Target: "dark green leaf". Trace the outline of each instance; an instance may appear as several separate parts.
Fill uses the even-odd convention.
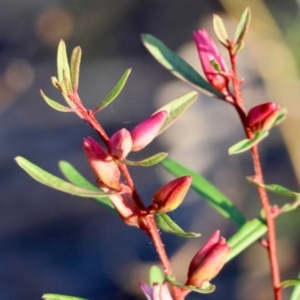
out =
[[[266,185],[258,182],[254,180],[250,177],[246,177],[247,180],[251,183],[255,185],[263,188],[269,191],[283,196],[290,197],[295,197],[299,196],[299,193],[294,192],[282,186],[276,184],[272,184]]]
[[[24,158],[19,156],[15,158],[15,159],[19,166],[23,169],[32,177],[39,182],[54,189],[60,190],[60,191],[74,195],[82,197],[92,198],[99,197],[105,197],[108,195],[112,195],[116,193],[106,193],[99,191],[97,192],[90,190],[78,187],[55,176],[51,174],[40,168]]]
[[[97,108],[94,109],[94,112],[97,112],[101,110],[107,106],[114,100],[115,100],[120,93],[124,87],[131,72],[131,69],[127,69],[118,82],[108,95],[106,97],[100,104]]]
[[[167,214],[161,213],[156,213],[155,215],[155,219],[158,227],[162,229],[164,231],[168,233],[177,235],[178,236],[188,238],[194,237],[198,237],[201,235],[200,234],[192,232],[186,232],[177,225]]]
[[[80,67],[81,59],[82,52],[80,47],[76,47],[73,51],[71,57],[70,65],[71,79],[73,90],[73,91],[77,91],[78,90],[79,80]]]
[[[226,218],[230,219],[234,222],[239,226],[242,226],[246,222],[246,218],[243,215],[238,209],[232,202],[232,201],[223,194],[219,190],[203,177],[199,175],[175,161],[167,157],[162,163],[163,167],[175,176],[178,177],[189,175],[192,176],[193,180],[191,187],[202,197],[215,209],[222,215]]]
[[[229,41],[226,29],[224,25],[223,21],[219,16],[214,14],[213,17],[213,27],[216,35],[221,44],[223,44],[225,47],[228,46],[228,41]]]
[[[53,100],[48,97],[44,94],[42,90],[40,90],[40,93],[43,98],[49,106],[56,110],[63,112],[74,112],[74,110],[69,107],[64,106]]]
[[[60,161],[59,163],[59,167],[61,171],[68,180],[75,185],[82,188],[97,192],[99,191],[99,188],[90,183],[87,179],[86,179],[69,163],[65,161]],[[109,197],[97,197],[93,199],[95,200],[104,206],[111,211],[115,213],[116,213],[115,209],[110,200]]]
[[[165,278],[163,273],[159,267],[155,265],[152,265],[149,271],[149,286],[152,287],[154,283],[163,284]]]
[[[163,110],[168,112],[168,117],[167,117],[158,134],[162,133],[165,130],[175,122],[186,110],[189,107],[197,100],[198,94],[197,92],[193,91],[191,91],[176,99],[172,101],[163,107],[158,110],[159,111],[163,111]]]
[[[247,7],[241,16],[241,17],[237,26],[234,39],[237,44],[238,44],[244,41],[243,40],[248,29],[250,23],[251,15],[250,9],[251,8]]]
[[[132,161],[125,159],[120,161],[123,163],[130,166],[141,166],[146,167],[154,165],[159,163],[167,157],[168,153],[162,152],[161,152],[149,157],[142,160],[136,161]]]
[[[196,87],[204,90],[220,98],[223,98],[223,95],[209,84],[208,82],[187,63],[180,57],[164,45],[163,43],[153,36],[148,34],[144,34],[146,35],[142,35],[142,40],[145,46],[158,62],[160,63],[174,75],[180,79],[191,84]]]
[[[267,228],[264,221],[260,218],[256,218],[252,220],[245,223],[227,242],[232,248],[229,255],[227,261],[230,261],[232,259],[244,250],[250,245],[254,242],[258,240],[260,238],[267,232]]]
[[[257,133],[256,131],[254,138],[252,139],[245,139],[237,143],[228,149],[230,155],[235,154],[241,153],[246,151],[250,149],[257,144],[263,139],[268,136],[268,131],[258,131]]]
[[[86,299],[76,297],[63,295],[53,294],[44,294],[42,297],[42,299],[47,300],[88,300]]]
[[[200,288],[193,286],[187,286],[179,283],[174,280],[174,275],[166,275],[166,281],[170,283],[172,285],[182,289],[190,290],[196,292],[205,294],[210,293],[212,293],[215,289],[215,285],[213,285],[208,282],[207,281],[203,283],[201,288]]]

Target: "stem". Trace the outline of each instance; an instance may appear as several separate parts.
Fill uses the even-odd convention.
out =
[[[271,206],[265,189],[261,187],[257,187],[258,192],[259,196],[263,209],[265,213],[267,229],[267,239],[264,244],[268,252],[273,286],[274,296],[274,300],[281,300],[282,298],[280,284],[280,276],[278,260],[276,241],[275,214],[273,215]],[[232,83],[234,91],[234,97],[235,107],[239,115],[245,131],[247,138],[252,139],[254,134],[251,129],[247,127],[246,119],[246,115],[241,92],[241,81],[237,77],[236,59],[236,55],[232,53],[233,45],[230,45],[228,49],[230,54],[230,58],[232,67]],[[259,183],[264,183],[263,174],[261,166],[259,154],[257,144],[251,148],[251,152],[254,168],[256,178]]]

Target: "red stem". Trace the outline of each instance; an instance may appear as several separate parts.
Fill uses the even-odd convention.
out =
[[[265,189],[261,187],[257,187],[260,200],[265,213],[267,229],[267,240],[264,244],[268,252],[269,260],[270,264],[273,287],[274,295],[274,300],[281,300],[282,298],[280,284],[280,276],[276,242],[276,238],[275,217],[272,212],[272,208],[271,206]],[[241,81],[237,77],[236,59],[236,55],[232,53],[232,45],[229,49],[230,57],[232,68],[232,81],[234,92],[234,105],[239,115],[243,125],[247,138],[249,139],[253,138],[254,134],[247,126],[246,119],[246,115],[242,97],[241,92]],[[255,177],[258,182],[262,184],[264,183],[263,174],[261,166],[259,154],[257,144],[251,148],[251,152],[254,168],[255,173]]]

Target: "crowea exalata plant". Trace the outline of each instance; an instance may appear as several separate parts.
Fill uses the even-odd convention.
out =
[[[237,57],[245,45],[245,39],[251,17],[248,7],[241,16],[233,39],[229,38],[222,20],[218,15],[213,16],[213,25],[215,33],[220,45],[215,44],[207,31],[203,29],[194,32],[193,36],[205,78],[196,72],[193,68],[156,38],[148,34],[142,36],[143,43],[154,58],[179,79],[191,85],[196,89],[208,93],[213,97],[226,103],[236,110],[246,138],[229,148],[229,154],[235,154],[249,150],[253,159],[254,175],[246,177],[250,183],[256,186],[262,209],[254,219],[248,219],[234,204],[231,200],[200,175],[167,157],[167,153],[161,152],[137,161],[128,159],[128,156],[143,149],[174,122],[187,109],[197,100],[198,91],[189,92],[172,101],[132,128],[120,128],[109,137],[96,117],[96,113],[104,109],[116,99],[125,85],[131,71],[127,69],[114,88],[102,102],[91,109],[85,107],[78,94],[81,48],[76,46],[69,61],[64,40],[59,43],[57,57],[58,77],[52,77],[53,86],[62,93],[67,105],[63,105],[49,98],[41,91],[42,98],[53,108],[61,112],[75,113],[97,133],[98,138],[84,137],[82,143],[87,161],[95,177],[96,186],[88,182],[73,166],[66,162],[60,162],[59,167],[69,182],[49,173],[22,157],[17,157],[16,161],[28,174],[41,183],[63,192],[82,197],[92,198],[118,216],[126,225],[133,226],[142,231],[150,238],[157,252],[163,271],[155,266],[150,269],[150,280],[149,285],[141,280],[140,287],[147,299],[160,300],[182,300],[192,291],[204,294],[213,292],[216,287],[211,282],[222,270],[223,266],[253,243],[260,239],[269,256],[270,270],[275,300],[282,300],[282,290],[288,286],[295,285],[290,300],[300,300],[299,278],[281,281],[277,251],[275,219],[280,215],[296,209],[299,205],[300,194],[277,184],[265,184],[263,177],[258,149],[259,143],[269,135],[269,131],[285,118],[286,110],[275,103],[267,102],[253,107],[247,112],[244,106],[242,95],[242,82],[237,73]],[[183,231],[168,214],[180,207],[190,186],[222,216],[235,223],[239,227],[234,235],[225,240],[219,229],[211,228],[209,240],[199,242],[199,249],[186,265],[187,278],[184,284],[177,281],[163,243],[159,230],[185,238],[197,238],[201,234]],[[150,205],[146,206],[146,201],[140,197],[130,172],[130,167],[148,167],[160,163],[167,170],[177,177],[159,188],[152,196]],[[279,207],[273,205],[269,199],[267,191],[296,199]],[[52,294],[46,294],[42,297],[47,300],[68,300],[81,298]],[[226,48],[230,64],[226,64],[219,47]]]

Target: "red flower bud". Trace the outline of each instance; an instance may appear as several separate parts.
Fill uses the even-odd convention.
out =
[[[103,147],[92,138],[88,137],[83,140],[83,145],[85,153],[91,168],[98,180],[106,186],[113,189],[119,190],[120,186],[120,172],[118,167],[116,163]]]
[[[111,136],[109,143],[109,146],[110,154],[117,159],[125,159],[128,154],[131,150],[132,146],[132,141],[131,136],[129,131],[124,128],[120,130],[119,130]]]
[[[130,132],[133,144],[132,147],[131,151],[138,151],[142,149],[150,143],[157,135],[161,127],[165,121],[168,115],[167,111],[159,111],[140,123]]]
[[[217,275],[225,263],[231,248],[223,237],[219,237],[220,233],[217,229],[208,240],[196,254],[193,258],[190,264],[188,272],[188,278],[186,284],[192,286],[201,287],[204,282],[209,281]]]
[[[185,176],[176,179],[168,183],[159,189],[154,195],[152,200],[152,204],[151,208],[158,212],[168,212],[176,209],[182,202],[192,182],[191,176]]]
[[[269,130],[272,126],[274,123],[280,112],[280,106],[274,103],[270,102],[269,102],[254,107],[249,110],[247,117],[247,124],[254,132],[262,130]]]
[[[222,93],[227,94],[228,92],[228,86],[229,80],[225,75],[221,74],[211,65],[211,61],[215,61],[219,66],[221,72],[227,73],[228,71],[226,64],[219,51],[215,44],[205,29],[193,33],[194,40],[196,44],[203,71],[207,79],[212,86],[216,89]]]

